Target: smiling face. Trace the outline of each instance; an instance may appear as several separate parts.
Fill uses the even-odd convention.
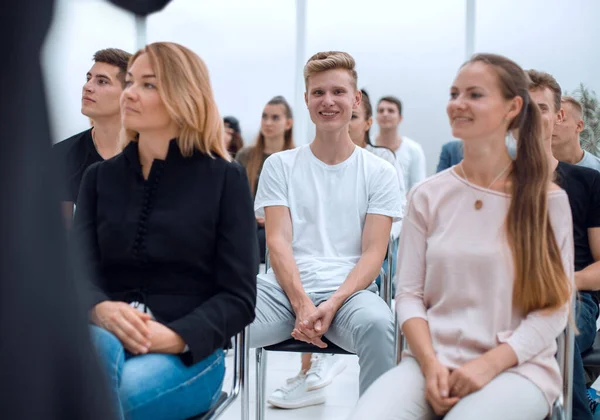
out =
[[[311,119],[316,126],[317,130],[324,131],[331,131],[348,130],[348,125],[351,119],[353,110],[357,109],[360,103],[361,97],[361,92],[356,89],[354,81],[349,71],[344,69],[334,69],[312,74],[309,79],[305,96],[305,100],[307,104]]]
[[[452,134],[455,138],[466,140],[484,138],[495,135],[504,138],[510,121],[518,115],[522,98],[518,97],[508,100],[502,94],[497,75],[490,65],[478,61],[464,66],[457,75],[450,92],[450,99],[447,106],[447,112],[452,130]]]
[[[118,116],[120,111],[119,100],[123,87],[117,76],[120,70],[119,67],[106,63],[98,62],[91,67],[86,76],[86,82],[83,87],[81,111],[83,115],[96,120],[107,117]]]
[[[148,59],[148,55],[144,53],[138,57],[129,69],[126,78],[126,86],[121,97],[121,112],[123,125],[126,129],[140,132],[167,129],[175,123],[169,115],[163,102],[158,92],[160,86]]]

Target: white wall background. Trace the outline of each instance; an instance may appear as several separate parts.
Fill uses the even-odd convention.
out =
[[[465,22],[466,0],[369,0],[307,0],[307,46],[305,59],[319,50],[346,50],[356,58],[360,86],[367,88],[373,101],[386,94],[396,95],[403,101],[405,119],[400,131],[421,143],[425,149],[430,174],[434,172],[441,145],[451,139],[445,111],[449,87],[458,68],[465,58]],[[148,18],[147,41],[173,41],[186,45],[199,54],[207,63],[216,97],[222,115],[234,115],[240,119],[245,143],[252,143],[257,133],[264,104],[274,95],[283,95],[293,104],[295,70],[295,0],[174,0],[165,10]],[[570,4],[560,0],[478,0],[476,4],[476,50],[504,54],[526,67],[551,72],[567,91],[583,82],[600,94],[600,50],[596,45],[600,35],[600,3],[596,0],[573,0]],[[94,52],[100,48],[117,47],[133,52],[135,45],[135,26],[133,16],[101,0],[57,0],[55,19],[42,56],[54,139],[59,141],[88,127],[88,120],[80,114],[81,89]],[[294,109],[295,115],[307,112],[303,109]],[[297,139],[298,144],[310,139]],[[378,133],[374,125],[373,136]]]

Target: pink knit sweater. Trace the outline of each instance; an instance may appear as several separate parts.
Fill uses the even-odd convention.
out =
[[[519,364],[508,370],[529,379],[542,390],[550,407],[561,392],[562,382],[558,364],[554,356],[557,349],[556,339],[566,326],[568,315],[568,305],[552,313],[537,311],[525,316],[512,305],[514,266],[505,231],[505,221],[511,199],[509,195],[481,188],[467,182],[450,168],[420,183],[411,192],[400,238],[397,278],[396,310],[400,326],[410,318],[422,318],[428,321],[434,349],[439,360],[452,370],[478,357],[502,343],[508,343],[517,355]],[[573,282],[573,241],[571,213],[566,193],[561,190],[548,193],[549,215],[567,275]],[[473,205],[476,199],[483,200],[483,208],[477,211]]]

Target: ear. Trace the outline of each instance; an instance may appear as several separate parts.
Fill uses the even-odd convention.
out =
[[[506,118],[505,116],[506,121],[511,121],[519,115],[522,109],[523,105],[523,99],[521,96],[517,96],[512,99]]]
[[[354,101],[353,106],[352,110],[353,109],[358,109],[361,103],[362,99],[362,91],[361,91],[357,89],[356,88]]]
[[[288,130],[292,128],[293,126],[293,118],[292,120],[291,118],[286,120],[286,130]]]
[[[585,125],[584,121],[580,119],[580,120],[577,121],[576,130],[577,134],[579,134],[584,130],[585,126]]]
[[[563,108],[562,108],[558,111],[556,119],[556,124],[560,124],[564,121],[565,113]]]
[[[308,92],[305,92],[304,95],[305,104],[306,104],[308,108]]]
[[[372,126],[373,122],[373,118],[371,116],[366,122],[366,129],[369,130]]]
[[[401,114],[399,117],[399,123],[400,125],[403,121],[403,117]]]

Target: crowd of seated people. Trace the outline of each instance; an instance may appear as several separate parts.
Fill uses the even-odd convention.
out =
[[[265,104],[255,144],[244,147],[238,118],[220,116],[211,87],[207,66],[197,54],[178,43],[156,42],[131,55],[115,48],[97,51],[82,92],[82,113],[93,121],[93,127],[53,146],[52,161],[62,175],[62,203],[70,239],[84,252],[87,272],[80,282],[88,288],[90,333],[104,370],[116,415],[122,419],[187,419],[211,409],[221,393],[225,372],[224,352],[233,336],[248,326],[250,347],[265,347],[291,338],[325,349],[324,339],[359,357],[359,400],[351,419],[480,419],[545,419],[563,390],[555,340],[565,330],[571,312],[577,326],[573,379],[573,419],[592,419],[598,405],[585,380],[581,354],[591,348],[596,334],[600,283],[600,178],[595,158],[578,149],[582,106],[573,98],[563,96],[559,85],[550,74],[524,69],[506,57],[479,53],[460,67],[450,89],[447,113],[455,142],[444,146],[437,174],[427,178],[422,146],[397,131],[402,120],[402,102],[393,95],[382,96],[374,110],[366,91],[359,89],[355,58],[343,51],[315,53],[304,66],[305,102],[316,132],[314,140],[295,147],[292,109],[284,97],[276,96]],[[303,354],[298,374],[279,387],[267,400],[276,407],[297,408],[326,402],[324,389],[345,366],[338,356]],[[379,295],[379,274],[388,262],[395,274],[395,312]],[[394,316],[408,343],[400,364],[395,361]],[[374,142],[369,137],[374,112],[380,131]],[[271,269],[258,273],[268,248]],[[514,147],[507,147],[507,135],[515,140]]]

